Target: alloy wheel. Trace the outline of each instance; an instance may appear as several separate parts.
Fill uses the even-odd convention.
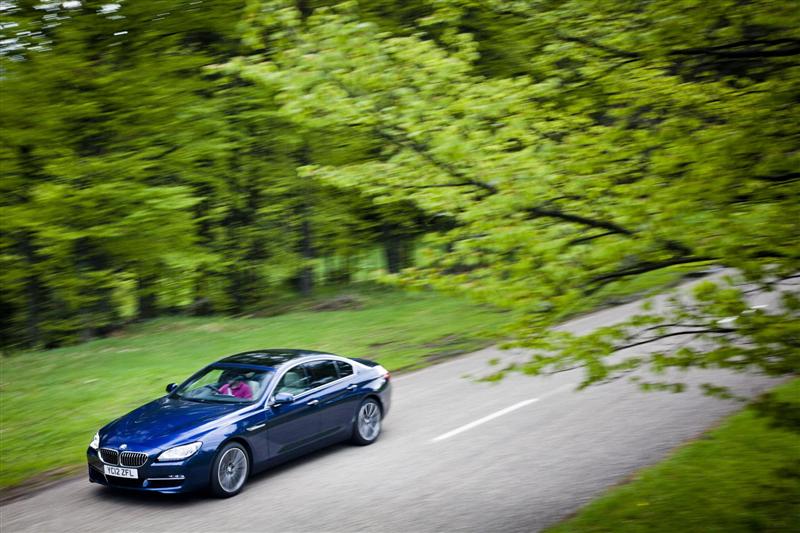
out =
[[[240,489],[246,479],[248,467],[247,461],[247,457],[244,451],[237,447],[233,447],[225,451],[219,462],[218,471],[218,479],[220,487],[226,492],[231,493],[235,492]]]
[[[361,406],[358,416],[358,430],[361,437],[367,441],[371,441],[378,437],[381,427],[380,410],[377,404],[373,401],[368,401]]]

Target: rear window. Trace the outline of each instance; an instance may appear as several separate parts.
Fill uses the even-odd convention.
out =
[[[352,375],[353,373],[353,366],[348,363],[341,361],[335,361],[336,366],[338,371],[338,374],[340,378]]]
[[[337,380],[339,376],[335,362],[331,360],[325,360],[306,363],[304,366],[309,376],[311,382],[310,385],[313,388],[321,386],[331,382]]]

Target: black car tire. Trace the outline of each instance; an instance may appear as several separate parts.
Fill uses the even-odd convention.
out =
[[[228,444],[219,450],[212,464],[210,485],[213,495],[220,498],[227,498],[238,494],[244,486],[250,473],[250,461],[248,453],[242,445],[233,442]],[[231,474],[236,474],[232,478]]]
[[[353,425],[352,436],[352,442],[361,446],[372,444],[380,436],[382,425],[382,411],[379,403],[374,398],[366,398],[359,406],[357,410]]]

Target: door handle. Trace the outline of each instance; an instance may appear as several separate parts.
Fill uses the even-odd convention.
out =
[[[357,385],[356,384],[352,384],[347,387],[346,386],[346,390],[351,391],[356,389],[357,387]]]
[[[316,400],[312,400],[308,402],[307,401],[307,405],[312,406],[317,405],[319,402],[319,400],[315,399]]]

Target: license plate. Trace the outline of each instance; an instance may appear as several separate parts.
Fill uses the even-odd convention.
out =
[[[133,468],[127,468],[105,465],[104,466],[104,473],[107,475],[126,478],[138,479],[138,470]]]

